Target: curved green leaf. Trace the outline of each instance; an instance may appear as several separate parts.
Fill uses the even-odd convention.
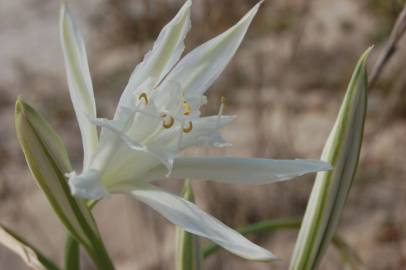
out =
[[[80,268],[80,248],[79,244],[74,237],[73,237],[68,233],[66,237],[65,244],[64,265],[64,269],[67,270],[79,270]]]

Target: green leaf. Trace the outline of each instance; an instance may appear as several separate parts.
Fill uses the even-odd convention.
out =
[[[177,235],[176,248],[176,270],[202,270],[202,259],[200,249],[200,245],[198,237],[181,229],[178,226],[176,234]],[[189,201],[194,202],[194,196],[193,192],[192,187],[189,180],[185,180],[184,186],[182,192],[182,197]]]
[[[291,261],[289,270],[316,270],[327,247],[330,242],[340,217],[344,205],[354,179],[355,173],[357,168],[362,141],[367,104],[367,77],[366,64],[368,56],[372,48],[372,46],[362,55],[357,64],[354,71],[334,126],[324,147],[321,159],[329,163],[333,166],[333,170],[328,172],[321,172],[317,174],[316,179],[308,204]]]
[[[0,225],[0,243],[15,253],[30,267],[36,270],[59,270],[59,267],[53,262],[45,256],[37,249],[30,244],[25,240],[7,227]]]
[[[15,121],[17,136],[32,174],[48,200],[52,208],[61,221],[74,238],[83,245],[98,266],[102,269],[114,269],[108,257],[99,234],[96,224],[84,200],[77,199],[71,195],[65,176],[66,173],[72,172],[72,168],[64,145],[61,140],[48,123],[29,105],[19,99],[16,103],[15,116]]]

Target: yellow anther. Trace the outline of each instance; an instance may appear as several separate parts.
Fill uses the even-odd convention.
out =
[[[183,105],[184,115],[189,115],[191,113],[191,109],[192,109],[190,104],[186,101],[184,101],[182,107]]]
[[[185,128],[184,126],[183,131],[185,133],[188,133],[192,131],[193,127],[192,123],[190,120],[188,123],[188,127]]]
[[[167,129],[171,128],[174,124],[175,121],[173,117],[172,116],[168,116],[165,114],[164,113],[163,127]]]
[[[225,104],[225,97],[223,96],[221,96],[220,101],[221,104]]]
[[[144,92],[143,92],[139,95],[138,100],[144,99],[145,103],[146,104],[150,103],[149,102],[147,94]]]

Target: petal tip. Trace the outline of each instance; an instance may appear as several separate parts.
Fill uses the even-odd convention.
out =
[[[60,0],[60,15],[61,19],[65,19],[66,14],[69,14],[69,11],[66,1],[62,0],[61,2]]]
[[[330,171],[334,168],[333,167],[329,162],[317,160],[313,160],[315,166],[318,171]]]
[[[185,7],[190,8],[192,4],[192,0],[187,0],[184,5]]]
[[[263,4],[264,0],[259,1],[257,4],[254,5],[254,6],[249,12],[248,14],[253,13],[253,15],[255,15],[259,9],[262,4]]]
[[[323,169],[326,171],[330,171],[334,168],[333,167],[330,163],[326,162],[325,162],[323,166],[322,164]]]
[[[190,0],[186,0],[188,1],[185,1],[183,5],[179,11],[177,16],[176,15],[176,18],[180,18],[178,16],[183,17],[186,15],[187,16],[191,15],[190,14],[190,10],[192,5],[192,1]]]
[[[327,171],[331,171],[333,168],[333,166],[328,162],[320,160],[306,159],[295,159],[296,161],[305,162],[309,167],[309,172]]]
[[[272,252],[266,249],[259,246],[257,246],[254,244],[255,245],[257,249],[255,252],[255,254],[246,255],[243,253],[240,254],[236,253],[235,254],[243,258],[254,261],[263,262],[276,261],[280,261],[281,259],[273,254]]]

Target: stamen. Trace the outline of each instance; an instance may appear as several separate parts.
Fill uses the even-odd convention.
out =
[[[190,104],[186,101],[184,101],[182,107],[183,105],[184,115],[189,115],[191,113],[191,109],[192,109]]]
[[[180,127],[179,138],[178,136],[177,146],[177,150],[178,152],[181,148],[183,136],[184,123],[185,122],[181,121]]]
[[[188,127],[186,128],[183,127],[183,131],[184,133],[188,133],[192,131],[193,127],[192,123],[190,120],[188,123]]]
[[[143,92],[139,95],[138,100],[144,99],[146,106],[149,102],[149,100],[147,94],[144,92]]]
[[[225,97],[223,96],[221,96],[220,101],[221,104],[225,104]]]
[[[172,127],[173,126],[175,121],[173,117],[172,116],[168,116],[168,115],[164,113],[160,115],[162,116],[161,117],[165,118],[164,119],[162,124],[164,128],[168,129]]]
[[[218,128],[220,123],[221,117],[222,117],[225,104],[225,97],[223,96],[221,96],[220,101],[220,105],[218,113],[218,115],[216,123],[216,128]]]

